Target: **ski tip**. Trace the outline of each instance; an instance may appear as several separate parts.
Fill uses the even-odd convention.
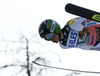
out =
[[[68,12],[69,12],[69,11],[73,4],[71,3],[67,3],[65,6],[65,11]]]

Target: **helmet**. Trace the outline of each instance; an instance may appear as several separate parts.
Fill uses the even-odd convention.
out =
[[[55,33],[58,34],[62,31],[61,30],[60,25],[55,21],[50,19],[46,19],[48,20],[45,20],[40,24],[39,29],[39,33],[40,37],[46,39],[44,40],[48,40],[52,39]]]

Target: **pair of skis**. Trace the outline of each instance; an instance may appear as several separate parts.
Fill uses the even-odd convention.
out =
[[[92,20],[99,22],[100,22],[100,13],[89,9],[78,6],[70,3],[68,3],[65,7],[65,11],[72,14],[86,18]]]

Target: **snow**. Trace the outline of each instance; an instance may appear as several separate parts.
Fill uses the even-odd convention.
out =
[[[55,44],[51,42],[48,42],[40,38],[38,34],[38,28],[40,23],[44,20],[50,18],[48,19],[53,19],[57,21],[61,25],[62,29],[66,22],[73,18],[78,17],[65,12],[64,7],[67,3],[73,3],[96,11],[100,11],[99,5],[99,0],[0,0],[0,27],[1,25],[0,32],[0,67],[4,65],[14,63],[18,63],[22,64],[23,62],[25,65],[25,50],[18,51],[20,50],[20,48],[18,49],[19,46],[24,48],[25,47],[25,43],[20,44],[19,42],[22,38],[21,37],[23,36],[30,40],[29,46],[29,50],[33,53],[30,54],[36,53],[35,57],[31,57],[31,61],[35,60],[36,57],[40,56],[47,59],[50,63],[47,63],[53,66],[58,67],[72,69],[87,71],[95,71],[99,72],[100,70],[100,58],[100,52],[95,50],[93,51],[78,49],[75,48],[71,49],[61,49],[59,46],[59,44]],[[77,75],[74,74],[73,72],[67,71],[62,70],[50,69],[50,72],[47,73],[44,71],[43,70],[44,74],[43,76],[84,76],[99,76],[99,74],[81,73]],[[5,69],[0,69],[0,76],[10,76],[16,73],[16,71],[23,69],[19,67],[13,68],[9,67],[11,68]],[[15,76],[27,76],[26,73],[25,69],[24,72],[21,73]],[[17,43],[15,42],[13,43],[12,41],[17,41]],[[15,51],[12,50],[17,50],[17,52]]]

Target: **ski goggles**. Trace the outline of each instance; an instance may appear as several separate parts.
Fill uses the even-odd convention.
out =
[[[50,40],[54,37],[55,33],[49,33],[45,35],[44,38],[44,39],[49,41]]]

